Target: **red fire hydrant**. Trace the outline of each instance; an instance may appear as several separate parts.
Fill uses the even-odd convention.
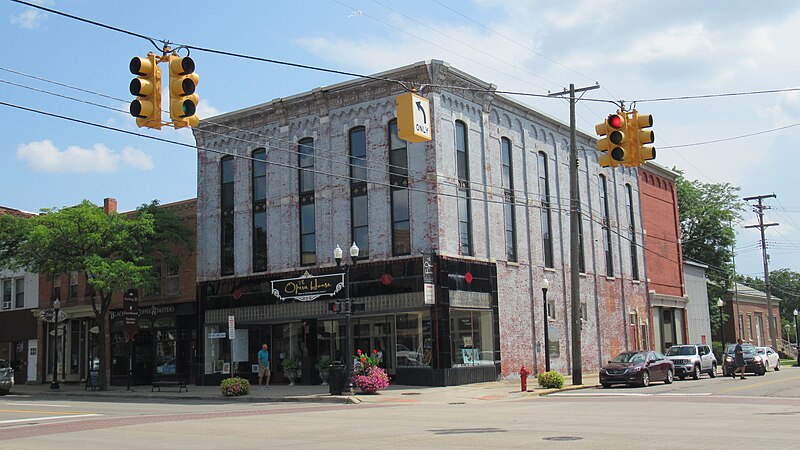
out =
[[[519,372],[520,376],[521,388],[521,392],[527,392],[527,378],[528,376],[531,372],[523,365],[520,370]]]

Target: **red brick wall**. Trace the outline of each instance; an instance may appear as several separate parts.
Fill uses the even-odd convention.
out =
[[[683,285],[682,256],[680,241],[679,216],[675,183],[671,180],[642,168],[639,173],[642,220],[645,233],[644,242],[646,261],[646,270],[648,281],[648,289],[664,295],[682,296],[685,294]]]

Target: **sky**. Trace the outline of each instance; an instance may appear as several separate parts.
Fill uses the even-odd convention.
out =
[[[154,39],[360,74],[372,74],[420,61],[438,59],[505,90],[541,94],[597,84],[601,88],[587,92],[577,106],[578,129],[594,135],[594,125],[616,110],[611,99],[653,116],[658,165],[683,171],[687,179],[738,186],[742,197],[775,193],[776,198],[766,199],[765,222],[780,224],[766,229],[771,269],[800,270],[800,195],[795,180],[800,161],[800,89],[800,61],[793,46],[800,40],[800,2],[776,0],[757,8],[745,1],[647,0],[633,1],[449,0],[409,1],[348,0],[272,1],[112,2],[97,0],[37,0],[37,4]],[[129,59],[157,49],[146,39],[45,12],[8,0],[0,0],[0,41],[4,42],[0,70],[0,102],[102,125],[105,129],[0,104],[0,205],[33,212],[42,208],[70,206],[86,199],[100,205],[105,197],[117,198],[121,212],[156,199],[165,204],[196,197],[196,154],[192,148],[142,137],[147,136],[194,145],[189,129],[139,130],[128,112]],[[205,118],[352,79],[342,75],[193,51],[198,74],[199,116]],[[756,215],[746,206],[737,230],[736,263],[739,274],[762,276],[763,268],[758,230],[743,227],[757,222]],[[567,124],[569,118],[568,103],[561,98],[512,97]],[[781,90],[750,95],[717,95]]]

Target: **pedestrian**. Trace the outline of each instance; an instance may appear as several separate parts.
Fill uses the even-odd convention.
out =
[[[733,373],[733,378],[735,379],[736,372],[740,370],[741,374],[740,379],[745,379],[744,373],[746,364],[745,362],[742,345],[743,342],[741,338],[739,338],[735,347],[734,354],[735,352],[734,359],[735,359],[736,369]]]
[[[258,360],[258,367],[259,389],[270,389],[269,385],[271,374],[269,366],[269,355],[268,346],[265,342],[262,347],[257,356]],[[263,380],[266,382],[262,385]]]

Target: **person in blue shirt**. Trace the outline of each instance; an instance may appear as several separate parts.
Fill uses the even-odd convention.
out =
[[[257,356],[258,360],[258,367],[259,389],[269,389],[269,385],[271,374],[269,366],[269,357],[268,346],[265,342],[262,347]],[[262,383],[265,379],[265,382],[262,386]]]

